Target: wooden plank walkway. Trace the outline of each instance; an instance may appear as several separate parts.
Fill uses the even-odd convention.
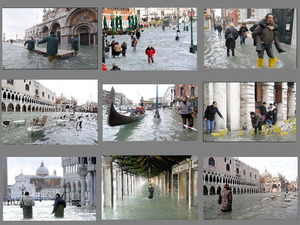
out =
[[[71,55],[75,55],[75,52],[68,50],[58,49],[58,57],[62,57],[60,58],[66,57]],[[44,54],[46,54],[46,48],[44,48],[36,47],[33,51],[37,53]]]

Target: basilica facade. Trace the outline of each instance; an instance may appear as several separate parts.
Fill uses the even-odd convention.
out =
[[[49,9],[43,9],[43,22],[40,23],[25,30],[25,39],[28,39],[32,37],[36,40],[40,40],[46,37],[53,31],[61,44],[71,44],[72,37],[78,37],[80,45],[98,45],[98,13],[97,8],[53,8]]]

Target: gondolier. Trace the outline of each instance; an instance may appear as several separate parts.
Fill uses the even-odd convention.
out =
[[[193,127],[193,110],[190,102],[187,101],[189,97],[185,96],[184,95],[182,103],[181,101],[178,108],[178,109],[180,112],[182,118],[183,124],[187,124],[186,123],[188,119],[188,126]],[[186,128],[184,127],[183,127],[184,129]]]

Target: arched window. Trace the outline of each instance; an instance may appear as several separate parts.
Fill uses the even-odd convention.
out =
[[[194,96],[195,94],[195,88],[193,87],[191,87],[191,96]]]
[[[25,85],[25,90],[28,91],[29,91],[30,88],[28,84]]]
[[[246,175],[246,171],[244,169],[243,174]]]
[[[236,168],[236,173],[239,174],[239,168]]]
[[[224,162],[226,162],[226,158],[224,158]]]
[[[229,164],[226,164],[226,170],[229,171],[230,171],[230,167]]]
[[[36,95],[38,95],[38,89],[36,89],[35,92]]]
[[[180,96],[184,96],[185,95],[184,91],[184,87],[181,87],[180,90]]]
[[[255,173],[255,180],[257,176],[256,175]]]
[[[42,97],[44,97],[44,92],[42,92]]]
[[[213,157],[210,157],[209,160],[209,162],[208,162],[210,166],[215,166],[215,161]]]
[[[250,177],[252,177],[252,173],[250,171]]]
[[[48,95],[48,99],[50,99],[50,95]]]

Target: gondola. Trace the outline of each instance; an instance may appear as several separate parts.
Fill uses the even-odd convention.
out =
[[[141,120],[145,115],[145,113],[141,114],[142,115],[126,116],[122,115],[117,112],[114,107],[114,102],[113,102],[115,94],[114,88],[112,87],[110,95],[110,100],[111,100],[109,109],[108,114],[108,125],[111,126],[116,126],[123,125],[135,122]]]

